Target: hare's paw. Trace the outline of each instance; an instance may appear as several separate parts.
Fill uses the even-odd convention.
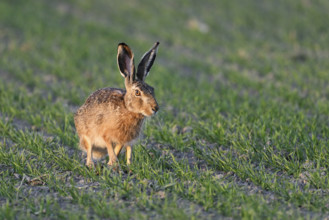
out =
[[[87,161],[86,164],[87,167],[92,169],[92,168],[96,167],[95,166],[93,161]]]
[[[113,171],[118,172],[119,172],[121,168],[119,162],[116,160],[110,160],[108,163],[108,165]]]
[[[110,166],[114,166],[117,165],[117,161],[113,161],[111,160],[107,163],[109,167]]]

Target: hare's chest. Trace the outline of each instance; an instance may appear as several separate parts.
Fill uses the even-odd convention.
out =
[[[104,131],[103,136],[107,139],[117,143],[124,144],[128,143],[132,141],[138,137],[142,128],[143,122],[143,118],[138,115],[136,115],[140,117],[133,116],[135,115],[127,114],[129,115],[121,115],[117,117],[110,122],[111,126],[108,126],[107,129],[102,130]]]
[[[131,141],[137,138],[139,135],[142,128],[143,122],[143,120],[137,119],[133,120],[128,118],[126,120],[122,120],[122,121],[119,126],[119,129],[118,129],[120,132],[119,137],[120,135],[119,139],[123,140],[124,141],[121,141],[126,143]]]

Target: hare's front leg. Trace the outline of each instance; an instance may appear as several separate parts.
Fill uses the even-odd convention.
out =
[[[123,147],[123,145],[121,144],[116,144],[114,151],[116,156],[118,156],[120,153]]]
[[[114,165],[117,161],[117,157],[114,151],[113,146],[111,141],[108,141],[107,144],[107,149],[109,157],[109,160],[108,165],[110,166]]]
[[[131,155],[132,151],[131,146],[126,146],[126,151],[127,165],[130,165],[131,163]]]
[[[83,136],[80,142],[83,148],[86,150],[87,154],[86,166],[91,167],[95,166],[94,165],[92,158],[92,146],[89,140],[90,139],[85,136]]]

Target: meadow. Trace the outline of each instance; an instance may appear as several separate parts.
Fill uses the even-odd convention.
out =
[[[91,1],[65,0],[54,1],[46,0],[1,0],[0,5],[0,219],[324,219],[329,217],[329,61],[329,1],[322,0],[262,1],[254,0],[192,1],[110,0]],[[124,88],[124,82],[116,63],[117,44],[121,42],[127,43],[135,53],[136,62],[156,41],[160,42],[158,55],[146,82],[155,88],[155,94],[160,106],[160,112],[146,121],[142,136],[133,149],[132,165],[126,167],[124,153],[119,158],[121,169],[116,171],[106,165],[107,158],[96,163],[95,170],[85,166],[86,157],[79,149],[72,115],[93,91],[106,87]]]

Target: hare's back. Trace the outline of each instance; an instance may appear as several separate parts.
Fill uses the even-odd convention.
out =
[[[96,105],[105,103],[111,103],[122,102],[124,98],[125,90],[114,88],[104,88],[96,91],[88,97],[84,105]]]
[[[126,91],[122,89],[112,88],[104,88],[96,91],[89,96],[86,100],[84,104],[80,107],[76,113],[76,116],[88,114],[94,112],[94,111],[98,111],[105,107],[108,109],[109,108],[115,108],[120,106],[123,105],[124,100],[124,96],[126,92]]]

